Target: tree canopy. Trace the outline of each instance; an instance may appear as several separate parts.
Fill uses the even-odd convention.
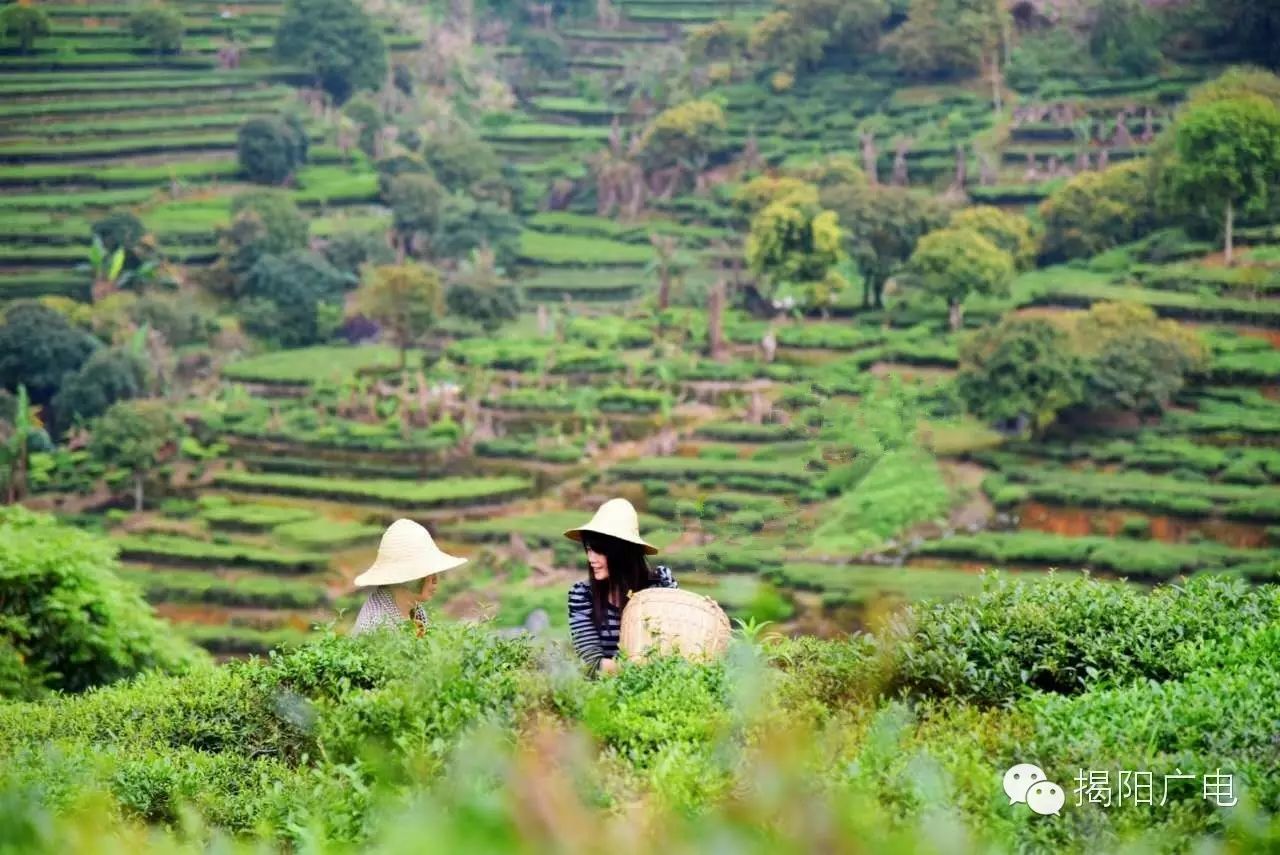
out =
[[[434,269],[414,264],[384,265],[371,268],[357,294],[357,304],[364,315],[378,323],[400,351],[401,367],[405,362],[406,352],[434,325],[444,309],[444,287],[439,273]]]
[[[11,37],[16,40],[20,52],[26,54],[32,52],[37,38],[50,35],[49,17],[43,9],[27,5],[15,3],[0,9],[0,35]]]
[[[99,345],[89,333],[72,325],[62,314],[41,304],[23,302],[7,308],[0,329],[0,387],[15,391],[20,384],[25,386],[33,403],[44,404],[50,401],[61,387],[68,374],[79,369]]]
[[[276,37],[275,50],[281,60],[302,65],[315,79],[317,84],[340,102],[347,100],[355,91],[363,89],[373,90],[381,86],[388,73],[388,52],[377,25],[359,5],[351,0],[288,0]]]
[[[1083,362],[1071,349],[1069,335],[1057,325],[1043,318],[1009,316],[994,327],[985,328],[970,335],[961,345],[959,370],[956,377],[957,389],[969,410],[989,422],[1016,425],[1020,423],[1038,433],[1049,427],[1063,410],[1078,403],[1083,398],[1085,372]]]
[[[945,228],[929,233],[920,239],[908,263],[908,267],[921,286],[929,293],[946,300],[951,311],[950,318],[952,329],[958,329],[961,323],[963,302],[972,294],[997,295],[1006,293],[1014,274],[1013,257],[977,231],[959,228]]]
[[[142,511],[144,504],[144,481],[147,474],[157,466],[165,455],[176,447],[179,424],[168,403],[160,400],[123,400],[112,404],[91,427],[90,453],[103,464],[123,470],[133,478],[134,488],[135,511]]]
[[[280,184],[292,176],[299,167],[305,163],[308,151],[308,142],[305,130],[295,116],[261,117],[251,119],[240,128],[237,139],[238,162],[242,170],[251,181],[264,184]]]
[[[1227,264],[1232,263],[1234,219],[1238,212],[1263,209],[1273,193],[1280,170],[1280,107],[1260,95],[1240,95],[1194,106],[1181,115],[1174,130],[1174,145],[1177,158],[1168,172],[1173,192],[1187,207],[1202,206],[1221,213],[1224,248]]]

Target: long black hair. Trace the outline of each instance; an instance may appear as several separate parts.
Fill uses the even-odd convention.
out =
[[[591,594],[593,620],[598,629],[604,629],[606,622],[606,606],[616,593],[621,607],[625,605],[630,594],[650,587],[653,581],[651,572],[642,547],[614,537],[590,532],[582,532],[582,541],[584,551],[589,548],[606,557],[609,578],[597,580],[588,565],[588,578]]]

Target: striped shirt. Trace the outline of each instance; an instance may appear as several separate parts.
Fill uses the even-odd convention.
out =
[[[389,586],[378,586],[370,593],[368,598],[359,611],[351,635],[357,635],[384,626],[396,626],[406,619],[395,601]],[[411,618],[423,625],[426,623],[426,614],[422,605],[418,604],[412,609]]]
[[[621,609],[607,601],[605,605],[605,623],[602,628],[597,627],[593,618],[591,590],[589,581],[581,580],[572,585],[568,594],[568,610],[571,639],[575,650],[581,659],[594,670],[603,658],[616,658],[618,652],[620,629]],[[678,587],[669,568],[660,565],[653,571],[651,587],[674,588]]]

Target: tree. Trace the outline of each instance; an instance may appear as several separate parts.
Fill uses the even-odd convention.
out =
[[[158,400],[128,400],[115,403],[92,425],[89,449],[92,456],[101,463],[123,470],[133,477],[134,511],[144,510],[144,478],[176,447],[179,424],[167,402]]]
[[[157,55],[177,53],[181,50],[183,34],[183,22],[180,14],[167,8],[157,6],[136,11],[128,17],[127,28],[133,38],[143,43],[146,48]]]
[[[1007,13],[999,0],[910,0],[906,21],[885,39],[885,44],[905,74],[920,77],[963,77],[980,70],[985,59],[996,52],[1007,24]]]
[[[113,253],[119,248],[125,253],[124,268],[128,270],[137,269],[142,263],[142,244],[147,234],[145,226],[138,217],[128,211],[115,211],[93,222],[91,226],[91,233],[100,239],[106,252]]]
[[[50,35],[50,21],[44,10],[32,6],[15,3],[4,7],[0,12],[0,35],[11,37],[17,40],[19,51],[24,54],[31,53],[37,38]]]
[[[990,206],[980,205],[962,209],[953,213],[948,224],[950,228],[969,229],[977,232],[1011,255],[1017,268],[1023,270],[1033,267],[1036,255],[1036,242],[1033,236],[1030,222],[1024,217]]]
[[[252,212],[260,217],[265,230],[265,236],[259,248],[262,253],[280,254],[293,250],[305,248],[308,244],[309,222],[287,192],[275,190],[258,190],[236,195],[230,204],[233,216],[248,212]]]
[[[449,286],[446,298],[448,314],[477,320],[487,331],[493,331],[503,323],[513,320],[519,315],[520,305],[519,292],[505,277],[497,265],[495,254],[491,251],[474,251],[470,259],[462,264]]]
[[[882,308],[884,288],[889,279],[899,272],[923,235],[942,226],[947,218],[946,208],[933,197],[903,188],[886,185],[869,186],[847,183],[832,187],[822,193],[821,205],[836,212],[843,230],[844,249],[857,266],[863,278],[863,306]]]
[[[1260,68],[1248,66],[1233,66],[1214,78],[1189,90],[1182,108],[1188,110],[1215,101],[1231,99],[1244,95],[1259,95],[1280,106],[1280,77],[1273,73]]]
[[[246,280],[250,271],[264,255],[281,255],[307,247],[309,223],[288,194],[278,190],[257,190],[235,196],[231,204],[232,220],[230,226],[218,231],[219,258],[204,277],[205,284],[213,291],[232,299],[239,299],[244,293]]]
[[[401,249],[415,255],[418,244],[434,235],[438,227],[445,194],[439,183],[430,175],[407,173],[391,178],[385,201],[392,210],[393,226]]]
[[[1109,302],[1096,304],[1075,318],[1071,331],[1073,350],[1088,362],[1088,376],[1084,404],[1088,409],[1105,411],[1156,412],[1163,410],[1191,373],[1204,370],[1209,363],[1206,349],[1196,332],[1173,321],[1159,319],[1150,307],[1138,304]]]
[[[246,279],[245,294],[249,301],[240,303],[240,314],[246,329],[252,334],[273,340],[285,347],[298,347],[314,344],[325,339],[330,331],[326,329],[325,311],[339,312],[343,296],[351,280],[316,253],[304,250],[296,250],[283,255],[264,254],[250,271]]]
[[[737,188],[732,200],[733,207],[748,218],[752,217],[773,202],[781,202],[792,205],[819,205],[819,190],[817,186],[798,177],[786,175],[769,175],[765,174],[754,178]]]
[[[487,248],[492,250],[499,266],[507,266],[516,260],[521,229],[520,221],[511,212],[491,201],[477,199],[461,193],[453,193],[443,198],[431,243],[433,254],[440,259],[459,259],[467,257],[475,250]]]
[[[1109,167],[1099,172],[1084,172],[1075,176],[1041,203],[1039,211],[1044,224],[1042,255],[1045,261],[1059,261],[1092,255],[1137,238],[1150,226],[1153,197],[1145,164],[1138,160]]]
[[[60,313],[37,303],[22,303],[11,304],[4,313],[4,323],[0,325],[0,387],[12,390],[24,385],[32,402],[37,405],[48,403],[60,389],[68,374],[79,369],[99,345],[89,333],[75,327]]]
[[[1229,48],[1231,53],[1273,69],[1280,68],[1280,6],[1264,0],[1203,0],[1199,8],[1193,8],[1191,13],[1199,27],[1209,30],[1214,46]]]
[[[248,120],[238,131],[237,146],[238,161],[242,171],[251,181],[264,184],[281,184],[291,177],[306,160],[308,145],[305,130],[282,117],[260,117]]]
[[[379,155],[378,138],[386,124],[381,108],[371,98],[362,95],[351,99],[343,108],[343,115],[358,126],[358,146],[368,157],[375,158]]]
[[[753,218],[746,241],[746,260],[751,269],[771,286],[768,291],[775,293],[779,286],[789,284],[817,286],[820,291],[825,289],[829,274],[842,258],[840,225],[836,214],[813,205],[796,205],[785,202],[772,202]]]
[[[794,71],[801,67],[815,68],[828,59],[836,59],[847,65],[875,52],[883,21],[889,16],[889,4],[881,0],[782,0],[779,10],[762,18],[748,35],[748,49],[752,56],[785,71]]]
[[[388,52],[377,25],[353,0],[288,0],[275,40],[276,55],[282,60],[300,65],[312,75],[316,83],[341,103],[359,89],[377,90],[388,74]]]
[[[703,99],[688,101],[666,109],[651,121],[639,139],[642,155],[651,168],[678,166],[718,152],[725,147],[727,124],[723,109],[713,101]]]
[[[1280,174],[1280,107],[1258,95],[1243,95],[1196,106],[1179,117],[1173,133],[1177,161],[1171,166],[1169,177],[1173,194],[1188,207],[1203,206],[1221,212],[1225,260],[1228,265],[1233,262],[1233,227],[1237,212],[1264,208]]]
[[[478,192],[491,199],[496,185],[502,185],[502,162],[489,144],[472,132],[464,130],[452,131],[428,136],[422,147],[423,161],[430,172],[446,190],[474,195]]]
[[[0,415],[0,461],[5,467],[4,484],[7,504],[12,504],[24,498],[27,485],[27,473],[29,466],[30,439],[33,431],[39,428],[39,421],[29,400],[25,386],[19,385],[13,401],[12,413]]]
[[[1062,411],[1081,402],[1084,391],[1085,365],[1071,349],[1068,334],[1052,322],[1040,318],[1009,316],[994,327],[985,328],[966,338],[961,344],[959,368],[956,377],[957,390],[969,411],[989,422],[1025,424],[1038,434],[1051,425]]]
[[[381,325],[400,351],[400,368],[405,368],[407,350],[420,339],[435,323],[443,311],[443,287],[440,276],[434,269],[418,265],[381,265],[371,269],[357,295],[357,303],[363,314]]]
[[[353,228],[346,228],[336,232],[327,238],[322,250],[325,257],[334,267],[343,273],[359,279],[362,267],[366,264],[388,264],[394,262],[395,255],[388,245],[385,235],[379,231],[360,230]]]
[[[659,311],[665,311],[669,306],[673,279],[680,276],[684,266],[678,253],[679,246],[675,236],[650,233],[649,238],[654,250],[654,258],[646,268],[647,273],[656,273],[659,281],[659,288],[657,306]]]
[[[137,398],[147,394],[149,371],[146,361],[138,354],[124,348],[104,348],[93,353],[79,370],[69,376],[52,402],[57,432],[62,433],[75,424],[89,421],[101,415],[115,402]]]
[[[1161,34],[1157,19],[1141,0],[1102,0],[1095,6],[1094,16],[1089,33],[1089,49],[1094,58],[1107,70],[1122,72],[1125,76],[1140,77],[1159,70],[1162,60],[1159,43]]]
[[[949,308],[950,327],[954,330],[960,329],[962,321],[963,302],[972,294],[993,295],[1006,294],[1014,273],[1013,258],[981,234],[967,229],[944,228],[930,233],[921,238],[906,266],[926,292],[946,300]]]

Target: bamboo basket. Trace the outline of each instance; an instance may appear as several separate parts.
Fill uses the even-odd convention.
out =
[[[662,653],[677,653],[691,660],[707,660],[721,656],[727,649],[731,631],[729,619],[714,599],[682,590],[670,588],[648,588],[631,596],[621,615],[619,648],[630,657],[642,657],[655,648]]]

